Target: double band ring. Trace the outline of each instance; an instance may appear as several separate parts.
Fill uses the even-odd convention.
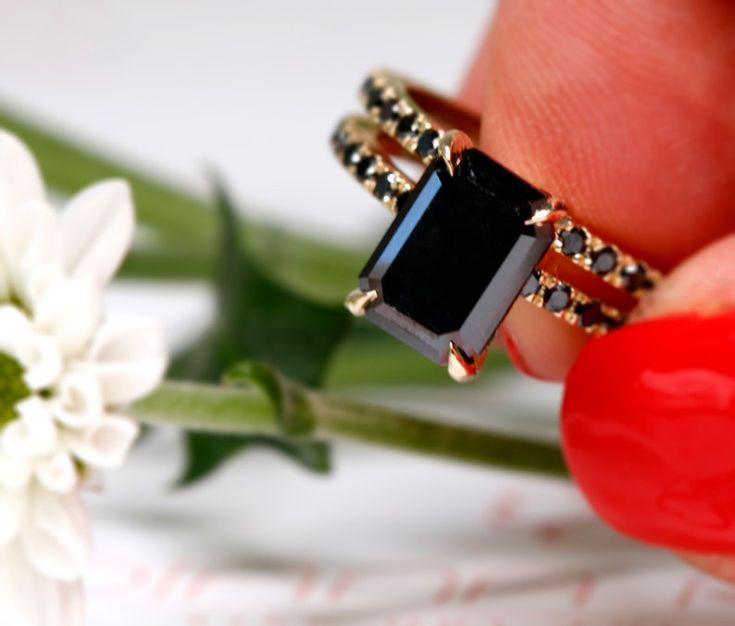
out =
[[[342,119],[332,137],[332,148],[343,166],[396,217],[359,275],[359,288],[347,296],[346,305],[354,315],[365,315],[378,326],[440,364],[447,364],[451,376],[460,382],[474,377],[483,365],[490,342],[517,296],[596,336],[623,324],[636,299],[655,286],[661,273],[575,223],[561,201],[536,188],[472,146],[479,132],[479,119],[457,105],[388,72],[375,72],[364,82],[360,93],[367,115]],[[573,286],[562,274],[564,262],[598,278],[603,296],[593,297]],[[427,166],[417,183],[395,163],[395,156],[410,156]]]

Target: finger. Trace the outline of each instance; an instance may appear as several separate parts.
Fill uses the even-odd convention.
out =
[[[735,284],[729,277],[735,268],[735,233],[708,246],[681,264],[665,278],[657,293],[642,303],[640,312],[643,319],[586,346],[568,375],[562,407],[562,428],[565,456],[579,486],[600,516],[619,531],[645,541],[686,553],[686,559],[713,574],[735,581],[735,501],[732,490],[735,462],[730,443],[735,437]]]
[[[481,145],[492,156],[529,181],[564,200],[576,220],[634,254],[665,270],[701,247],[735,228],[735,211],[731,210],[730,196],[735,188],[735,102],[729,95],[735,91],[735,4],[724,2],[696,2],[664,3],[652,0],[603,0],[592,4],[572,1],[517,0],[500,2],[496,17],[473,73],[484,72],[485,96]],[[506,320],[505,330],[529,371],[542,378],[562,379],[586,339],[581,332],[520,301]],[[470,90],[465,95],[471,100],[478,94]]]

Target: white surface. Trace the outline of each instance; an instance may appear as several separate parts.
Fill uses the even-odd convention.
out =
[[[339,117],[357,108],[356,91],[368,71],[377,66],[392,66],[446,90],[456,87],[488,18],[490,3],[482,1],[373,0],[369,3],[283,0],[265,2],[154,0],[75,0],[20,3],[14,0],[0,0],[0,96],[43,118],[54,120],[99,144],[170,173],[203,189],[202,167],[213,164],[220,169],[254,214],[295,222],[307,229],[364,238],[367,225],[381,225],[387,218],[367,195],[355,193],[354,182],[341,173],[328,148],[328,139]]]
[[[110,626],[255,626],[732,626],[735,591],[691,572],[667,553],[645,549],[617,536],[597,522],[571,486],[561,482],[514,476],[354,446],[342,446],[337,457],[338,472],[329,478],[315,478],[271,455],[257,453],[233,462],[213,480],[190,490],[172,494],[165,492],[178,451],[171,433],[161,433],[138,448],[125,471],[112,476],[104,496],[90,496],[97,525],[97,554],[89,578],[90,624]]]
[[[89,578],[90,626],[279,626],[291,624],[405,626],[732,626],[735,592],[694,574],[665,553],[642,548],[614,535],[595,520],[571,486],[353,446],[338,447],[337,473],[330,478],[313,478],[279,458],[260,453],[236,460],[212,481],[178,494],[166,490],[181,460],[172,433],[160,433],[136,450],[127,468],[111,475],[105,493],[89,497],[96,525],[97,553]],[[203,164],[218,165],[253,211],[311,230],[365,239],[388,219],[334,164],[325,143],[337,118],[356,106],[354,92],[368,68],[389,64],[448,90],[455,86],[489,12],[483,1],[266,2],[154,0],[79,0],[27,2],[0,0],[0,97],[101,145],[200,187]],[[109,307],[161,316],[175,345],[206,322],[211,306],[205,291],[180,287],[144,289],[125,287],[111,293]],[[437,412],[448,406],[461,411],[504,414],[509,404],[520,407],[517,385],[500,385],[487,391],[436,394],[428,401]],[[546,387],[524,387],[520,395],[552,408],[558,392]]]

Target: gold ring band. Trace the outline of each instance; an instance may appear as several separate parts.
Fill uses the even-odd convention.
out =
[[[407,153],[427,165],[441,161],[452,177],[466,150],[472,150],[472,136],[477,136],[479,119],[453,103],[422,88],[413,85],[388,72],[374,72],[365,82],[361,90],[361,99],[369,117],[351,116],[341,121],[332,137],[332,147],[345,168],[390,211],[399,214],[416,192],[417,184],[397,166],[390,154],[397,152],[397,144]],[[661,276],[659,272],[592,233],[585,227],[575,224],[561,202],[536,189],[544,198],[536,203],[524,224],[540,229],[550,229],[550,250],[634,299],[653,288]],[[600,299],[592,298],[542,267],[535,266],[517,293],[535,306],[545,309],[564,321],[596,336],[624,323],[626,315],[624,311]],[[450,340],[439,353],[423,350],[416,337],[426,342],[426,329],[415,330],[412,320],[387,323],[376,316],[375,322],[440,362],[449,361],[450,374],[461,381],[474,376],[481,366],[486,348],[465,350],[459,338]],[[386,309],[380,289],[362,289],[351,293],[346,304],[357,315],[368,313],[379,303]],[[493,162],[510,187],[529,184]],[[392,310],[387,317],[395,316]]]

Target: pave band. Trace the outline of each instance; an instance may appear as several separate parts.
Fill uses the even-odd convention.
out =
[[[552,251],[630,297],[631,302],[655,286],[661,273],[576,224],[559,201],[536,189],[471,146],[479,129],[479,119],[445,99],[410,84],[388,72],[375,72],[363,83],[360,97],[369,117],[354,116],[343,119],[332,136],[332,147],[342,164],[377,200],[398,216],[361,275],[360,289],[348,298],[348,305],[355,314],[367,314],[374,322],[440,363],[449,360],[450,372],[457,379],[471,378],[480,367],[489,340],[517,295],[596,336],[625,323],[626,311],[591,297],[538,265],[545,251]],[[436,302],[450,294],[450,306],[466,298],[456,284],[467,283],[467,291],[476,290],[459,311],[447,311],[412,285],[428,282],[429,271],[444,277]],[[401,170],[392,156],[405,153],[428,166],[418,183]],[[449,259],[459,256],[466,260],[451,267],[460,274],[457,281],[447,279],[444,267],[428,256],[436,248]],[[476,265],[487,265],[485,279],[477,274]],[[463,251],[464,239],[480,252]],[[489,239],[477,238],[477,229],[489,232]],[[487,332],[477,331],[482,320],[487,319]],[[432,228],[420,225],[434,220]],[[419,262],[416,250],[425,256]],[[485,318],[477,312],[485,308]],[[401,289],[392,286],[403,281]]]

